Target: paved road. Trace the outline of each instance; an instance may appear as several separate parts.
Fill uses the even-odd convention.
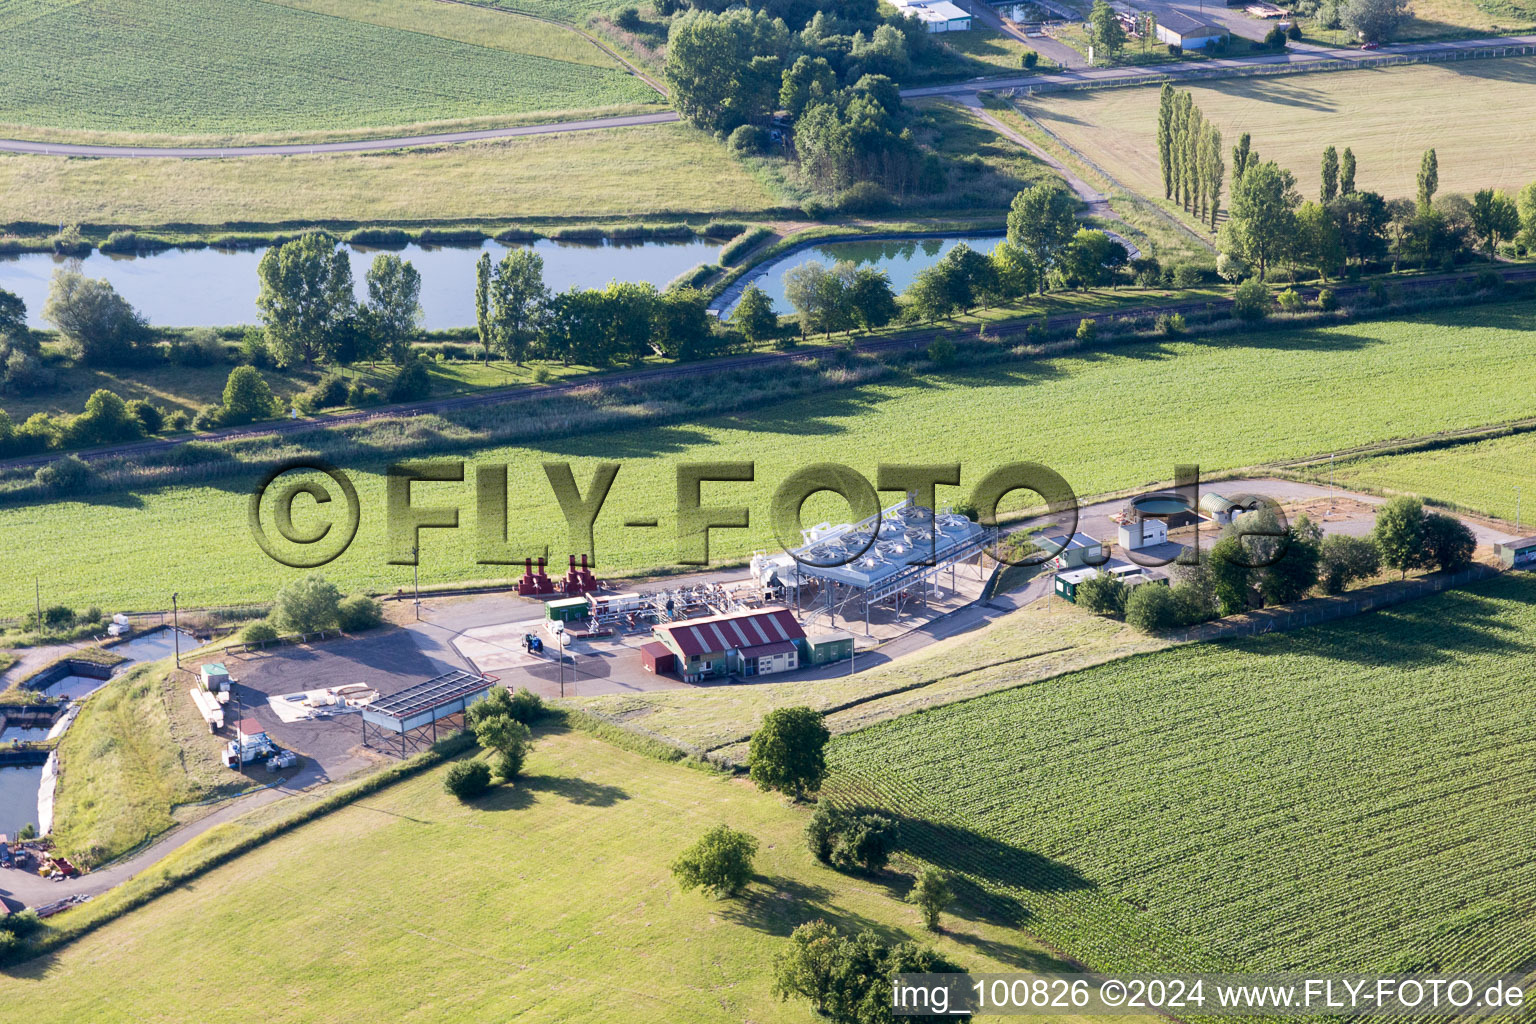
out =
[[[1389,50],[1366,52],[1350,48],[1330,49],[1311,46],[1278,54],[1227,58],[1196,63],[1137,67],[1086,68],[1054,74],[982,79],[902,90],[903,97],[966,97],[988,90],[1027,88],[1042,91],[1067,88],[1084,81],[1112,82],[1158,74],[1174,80],[1218,77],[1221,71],[1276,64],[1324,64],[1336,61],[1378,61],[1405,54],[1462,52],[1500,46],[1536,45],[1536,35],[1396,45]],[[530,135],[553,134],[679,121],[679,114],[667,112],[482,130],[308,144],[285,144],[218,147],[134,147],[54,143],[0,139],[0,151],[67,156],[137,158],[216,158],[376,151]]]

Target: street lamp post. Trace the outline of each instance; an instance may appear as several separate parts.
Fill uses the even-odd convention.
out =
[[[560,697],[564,699],[563,663],[564,657],[564,644],[565,630],[562,624],[556,627],[555,631],[557,642],[557,657]]]
[[[178,604],[179,594],[174,592],[172,596],[173,604],[173,641],[175,652],[175,664],[178,670],[180,666],[179,651],[179,609]]]
[[[420,615],[419,574],[419,545],[413,545],[412,556],[413,554],[413,574],[414,608],[415,618],[419,621]]]

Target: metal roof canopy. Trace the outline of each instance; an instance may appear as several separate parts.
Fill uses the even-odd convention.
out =
[[[373,724],[399,731],[462,711],[473,698],[488,693],[495,683],[491,678],[467,671],[456,670],[431,678],[388,697],[378,699],[363,708],[363,716]]]

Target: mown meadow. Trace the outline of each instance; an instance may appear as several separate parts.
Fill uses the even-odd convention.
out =
[[[415,485],[415,505],[461,507],[461,529],[423,531],[420,579],[424,584],[507,576],[504,566],[477,565],[474,466],[508,465],[507,538],[518,561],[546,544],[559,564],[572,546],[541,463],[568,460],[584,489],[598,461],[623,463],[595,528],[600,573],[623,573],[677,565],[676,476],[680,462],[750,460],[756,465],[756,482],[704,484],[704,505],[745,505],[754,511],[751,529],[716,531],[710,555],[717,564],[775,544],[767,514],[774,489],[790,472],[815,462],[842,461],[873,477],[878,462],[962,461],[965,489],[994,467],[1023,458],[1050,464],[1083,496],[1171,479],[1175,463],[1197,463],[1210,472],[1355,445],[1519,418],[1530,413],[1526,396],[1506,385],[1536,361],[1536,334],[1523,303],[1324,328],[1129,345],[945,373],[900,373],[886,380],[693,422],[606,426],[598,432],[561,437],[557,415],[543,442],[443,449],[442,455],[467,459],[466,482]],[[11,557],[0,568],[0,612],[16,613],[32,606],[34,579],[41,579],[44,603],[160,609],[175,590],[189,607],[265,598],[299,573],[264,556],[247,527],[247,502],[258,472],[193,485],[114,492],[0,508]],[[411,567],[388,564],[383,480],[391,441],[431,432],[414,422],[363,437],[344,464],[359,493],[361,527],[349,550],[322,570],[341,586],[389,591],[412,584]],[[301,495],[294,507],[299,530],[314,529],[331,506],[317,506]],[[838,498],[809,502],[805,522],[847,514]],[[630,518],[655,516],[657,528],[625,527]],[[958,499],[965,490],[940,488],[941,501]]]
[[[240,967],[240,998],[274,1022],[342,1021],[365,1016],[405,1024],[449,1020],[757,1021],[802,1022],[812,1019],[804,1001],[782,1002],[773,995],[771,962],[797,924],[820,917],[850,931],[871,927],[889,941],[919,939],[972,970],[996,972],[1060,967],[1034,940],[1012,929],[969,918],[963,905],[946,917],[947,935],[928,936],[914,908],[900,901],[909,880],[893,871],[877,881],[839,874],[814,860],[801,836],[810,809],[752,789],[749,783],[650,759],[578,733],[540,732],[523,778],[466,806],[444,792],[442,767],[358,800],[226,864],[44,957],[4,968],[0,988],[9,1019],[121,1021],[219,1019],[229,1006],[230,988],[222,972],[188,969],[211,954]],[[755,877],[741,898],[722,901],[678,890],[668,865],[706,830],[722,822],[758,837]],[[217,842],[252,826],[242,819],[197,842]],[[109,896],[76,913],[96,913]]]
[[[1452,502],[1459,507],[1514,522],[1518,517],[1525,528],[1536,519],[1536,433],[1524,432],[1492,439],[1394,455],[1369,457],[1338,464],[1333,477],[1340,487],[1356,486],[1393,493],[1405,493]],[[1317,479],[1324,479],[1327,471],[1317,466]]]
[[[486,11],[435,4],[433,29],[405,10],[392,19],[368,20],[368,3],[308,3],[309,10],[265,0],[189,0],[171,5],[148,0],[120,0],[109,5],[49,0],[15,0],[0,7],[0,31],[7,39],[7,58],[0,66],[0,124],[132,134],[215,135],[369,127],[377,128],[544,110],[561,111],[660,101],[655,91],[611,61],[598,62],[590,45],[566,53],[575,43],[538,47],[538,40],[556,29],[530,21],[522,34],[513,25],[485,26]]]
[[[835,739],[830,754],[833,799],[877,805],[900,815],[908,852],[963,873],[969,888],[989,898],[996,921],[1017,921],[1068,955],[1110,972],[1528,970],[1536,954],[1536,823],[1524,810],[1536,796],[1529,665],[1536,654],[1536,577],[1517,574],[1325,627],[1149,654],[896,720]]]

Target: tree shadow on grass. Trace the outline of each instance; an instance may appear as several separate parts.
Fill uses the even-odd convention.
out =
[[[484,796],[473,802],[475,809],[492,812],[524,809],[539,801],[540,794],[550,794],[582,806],[609,807],[629,798],[629,794],[620,787],[568,776],[533,775],[520,778],[511,783],[500,783]]]
[[[754,876],[752,883],[739,897],[720,901],[716,913],[727,920],[777,937],[788,937],[799,925],[821,918],[848,934],[870,929],[888,940],[897,933],[885,924],[836,905],[833,901],[834,891],[823,886],[782,876],[767,876],[759,874]]]

